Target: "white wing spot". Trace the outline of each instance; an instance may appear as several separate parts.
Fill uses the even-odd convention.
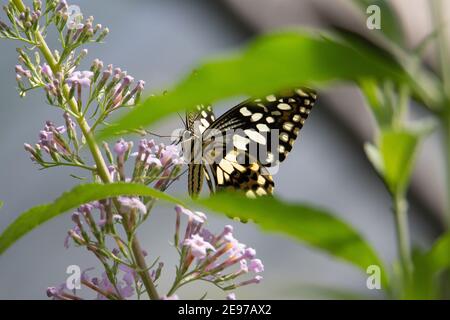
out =
[[[218,167],[216,171],[217,171],[217,182],[219,185],[223,185],[224,183],[224,178],[222,169]]]
[[[237,149],[242,150],[247,150],[247,144],[251,141],[247,138],[243,137],[239,135],[234,135],[233,138],[233,144]]]
[[[304,97],[308,97],[308,94],[303,91],[304,90],[298,89],[296,90],[295,90],[297,94]]]
[[[204,127],[208,127],[209,125],[209,123],[206,119],[202,118],[200,119],[202,120],[200,120],[202,124]]]
[[[259,196],[267,195],[267,192],[263,189],[265,188],[260,187],[256,190],[256,194]]]
[[[289,135],[287,133],[283,132],[280,134],[280,140],[286,142],[290,141],[289,140]]]
[[[233,166],[231,162],[224,159],[222,159],[219,164],[222,170],[229,174],[231,174],[234,170]]]
[[[301,118],[301,116],[297,114],[295,114],[292,119],[294,122],[300,122]]]
[[[266,122],[270,124],[275,122],[274,118],[269,116],[269,117],[266,118]]]
[[[276,101],[276,97],[274,95],[270,95],[266,97],[266,99],[268,102],[272,102]]]
[[[257,143],[264,145],[266,144],[266,139],[263,135],[256,131],[254,130],[248,129],[243,131],[245,132],[245,133],[249,138]]]
[[[249,190],[246,192],[246,196],[249,198],[256,198],[256,197],[255,193],[251,190]]]
[[[289,122],[287,122],[283,124],[283,129],[287,131],[292,131],[293,127],[294,127],[293,123]]]
[[[253,114],[246,108],[248,107],[243,107],[240,109],[240,113],[244,116],[250,116]]]
[[[278,109],[283,110],[291,110],[291,106],[289,104],[283,103],[279,103],[277,106]]]
[[[266,180],[262,175],[259,175],[257,181],[258,184],[262,186],[265,184]]]
[[[262,132],[269,132],[270,130],[270,129],[266,124],[260,123],[261,124],[257,124],[257,126],[256,126],[259,131]]]
[[[262,117],[263,119],[263,114],[261,113],[255,113],[251,116],[251,120],[252,122],[256,122],[259,121]]]
[[[267,156],[266,161],[268,163],[272,163],[274,161],[274,157],[273,153],[269,152]]]

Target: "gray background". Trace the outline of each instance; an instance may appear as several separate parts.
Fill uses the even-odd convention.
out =
[[[81,4],[84,16],[95,15],[96,21],[110,28],[111,32],[105,44],[90,47],[89,62],[99,56],[106,64],[113,63],[138,78],[147,81],[149,91],[166,87],[190,70],[203,58],[239,47],[253,36],[251,31],[218,1],[184,0],[137,1],[99,0],[94,1],[72,1]],[[387,261],[392,261],[396,253],[395,237],[388,196],[381,183],[369,165],[362,151],[362,146],[328,109],[324,98],[312,113],[295,148],[275,177],[277,194],[287,200],[308,202],[332,210],[359,230]],[[62,124],[61,114],[43,103],[43,95],[38,91],[21,100],[15,91],[14,68],[16,61],[14,43],[0,40],[0,142],[0,198],[6,202],[0,214],[1,231],[23,211],[35,205],[51,201],[63,191],[78,183],[70,177],[67,170],[59,169],[40,171],[32,164],[22,146],[23,142],[35,142],[39,131],[47,118]],[[366,275],[353,267],[335,260],[324,254],[310,249],[283,236],[264,234],[251,224],[242,225],[234,222],[237,238],[256,249],[266,268],[263,283],[236,291],[238,298],[304,298],[317,297],[308,285],[345,288],[369,295],[380,295],[365,288]],[[45,288],[64,282],[66,266],[76,264],[84,268],[94,266],[100,271],[99,266],[90,254],[79,248],[64,249],[63,242],[67,231],[72,225],[69,215],[64,215],[49,222],[27,235],[0,257],[0,299],[45,299]],[[140,230],[140,240],[152,257],[160,256],[167,265],[159,288],[163,294],[170,283],[176,256],[169,244],[174,224],[174,212],[171,207],[158,206],[149,222]],[[415,245],[426,247],[435,238],[437,231],[424,215],[415,213],[427,211],[416,205],[412,205],[412,237]],[[223,293],[202,284],[202,291],[194,284],[180,291],[181,298],[199,298],[207,288],[210,298],[224,298]],[[156,132],[168,133],[181,125],[176,117],[151,129]],[[209,223],[210,229],[218,231],[230,220],[211,216]],[[170,191],[176,193],[185,193],[184,179]],[[223,103],[218,113],[231,103]]]

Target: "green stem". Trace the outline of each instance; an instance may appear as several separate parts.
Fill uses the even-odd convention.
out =
[[[408,223],[407,210],[408,205],[406,199],[403,195],[394,195],[393,199],[394,203],[394,208],[393,208],[395,219],[396,232],[397,238],[397,244],[403,276],[404,285],[408,286],[410,282],[412,270],[412,263],[410,249],[410,243]]]
[[[445,14],[443,2],[442,0],[431,0],[431,8],[434,20],[434,26],[436,29],[440,29],[438,35],[437,47],[438,51],[438,56],[442,79],[446,96],[449,97],[450,95],[450,65],[448,61],[450,51],[448,42],[447,25],[444,14]]]
[[[444,132],[443,145],[444,143],[445,157],[446,161],[445,162],[446,186],[446,206],[445,221],[447,230],[450,230],[450,112],[446,112],[443,116],[442,120]]]
[[[76,120],[84,136],[96,166],[97,172],[103,183],[107,184],[112,182],[107,166],[104,160],[100,149],[96,142],[93,134],[85,118],[79,114],[78,106],[76,101],[74,98],[70,99],[70,89],[68,85],[63,85],[63,94],[71,111],[76,115],[77,115]],[[140,270],[139,274],[150,298],[155,300],[159,299],[159,296],[151,278],[144,258],[140,244],[136,236],[134,236],[132,242],[132,248],[135,259]],[[61,67],[56,60],[40,31],[36,31],[35,36],[38,43],[37,47],[41,52],[52,70],[55,74],[61,71]],[[19,11],[23,12],[27,9],[21,0],[13,0],[14,3]],[[127,232],[131,231],[132,227],[125,221],[128,219],[124,219],[124,227]],[[120,207],[117,203],[116,206]]]
[[[449,58],[450,52],[448,40],[447,27],[445,20],[442,0],[431,0],[431,9],[435,23],[435,28],[440,28],[438,35],[437,47],[438,51],[438,56],[441,72],[444,90],[447,98],[445,103],[442,107],[443,112],[440,115],[444,132],[444,137],[443,141],[446,160],[445,173],[446,171],[446,203],[445,222],[448,230],[450,227],[450,108],[449,104],[450,96],[450,65],[448,60]]]

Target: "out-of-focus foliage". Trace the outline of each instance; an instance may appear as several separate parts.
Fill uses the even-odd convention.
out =
[[[360,9],[363,13],[367,14],[367,8],[372,5],[376,5],[380,8],[381,18],[381,30],[385,36],[394,42],[403,45],[405,37],[404,36],[404,32],[400,23],[399,19],[397,15],[392,7],[390,2],[385,0],[352,0]]]
[[[121,196],[140,196],[153,197],[175,203],[180,203],[178,200],[166,194],[148,187],[141,184],[121,183],[114,183],[109,185],[99,184],[90,184],[80,185],[65,193],[51,203],[34,207],[23,213],[11,224],[6,228],[0,236],[0,254],[10,247],[13,243],[38,226],[57,216],[86,203],[107,198]]]
[[[413,257],[414,268],[412,285],[407,292],[408,298],[413,299],[435,299],[440,297],[440,292],[443,278],[442,275],[442,271],[450,268],[450,233],[448,232],[437,240],[430,250],[426,251],[415,250]]]
[[[208,198],[199,200],[199,203],[209,209],[234,217],[246,220],[250,219],[256,222],[264,231],[282,233],[301,241],[315,248],[320,249],[336,257],[356,265],[365,272],[369,265],[383,265],[373,249],[363,238],[360,234],[347,224],[325,210],[297,203],[288,203],[273,197],[263,197],[255,199],[250,199],[238,193],[220,193]],[[382,271],[384,285],[387,283],[386,272]]]
[[[392,59],[387,56],[381,56],[369,50],[357,50],[347,41],[328,35],[320,37],[307,32],[286,32],[262,36],[258,38],[247,48],[243,52],[211,61],[200,65],[190,76],[183,80],[165,94],[149,98],[138,107],[125,115],[103,131],[101,138],[113,135],[116,131],[122,131],[149,125],[156,121],[173,113],[199,104],[215,102],[222,99],[240,95],[258,96],[291,87],[302,85],[311,85],[315,88],[329,84],[335,81],[359,81],[365,79],[376,79],[380,81],[390,79],[398,83],[405,83],[409,81],[402,68]]]
[[[382,129],[376,146],[368,143],[365,146],[365,150],[368,157],[374,167],[384,180],[389,190],[393,194],[404,194],[409,183],[414,165],[415,156],[420,141],[422,137],[420,133],[414,132],[410,130],[400,130]]]

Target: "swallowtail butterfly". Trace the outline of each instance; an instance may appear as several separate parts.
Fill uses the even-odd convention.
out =
[[[274,181],[268,170],[283,161],[291,150],[295,141],[317,98],[316,93],[310,89],[300,88],[261,98],[247,100],[234,107],[216,120],[210,105],[200,105],[194,110],[186,113],[186,128],[183,146],[184,153],[188,155],[188,190],[191,197],[195,197],[201,192],[204,179],[206,179],[209,188],[212,193],[218,190],[229,188],[241,190],[249,197],[254,197],[272,194],[274,187]]]

